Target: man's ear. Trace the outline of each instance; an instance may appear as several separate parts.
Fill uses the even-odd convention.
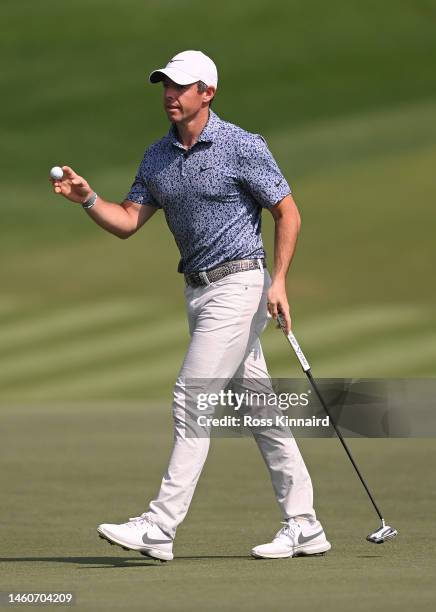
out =
[[[210,102],[214,97],[216,92],[216,88],[213,86],[208,86],[204,92],[205,96],[204,100],[207,102]]]

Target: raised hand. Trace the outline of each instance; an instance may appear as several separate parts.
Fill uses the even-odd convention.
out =
[[[69,200],[76,203],[82,203],[89,199],[93,192],[87,181],[76,173],[73,169],[67,166],[62,166],[63,174],[63,178],[59,180],[55,179],[49,179],[53,185],[53,189],[55,193],[62,195]]]

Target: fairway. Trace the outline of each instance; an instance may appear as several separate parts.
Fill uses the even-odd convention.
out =
[[[189,340],[181,275],[176,272],[179,254],[161,211],[131,239],[122,241],[93,224],[84,211],[52,193],[47,178],[52,165],[71,165],[103,198],[120,203],[129,190],[145,148],[169,131],[160,87],[147,84],[148,74],[182,49],[202,49],[218,63],[219,85],[213,108],[220,118],[263,136],[288,181],[302,217],[302,227],[287,283],[293,330],[317,378],[430,378],[436,376],[436,286],[434,279],[436,128],[436,3],[432,0],[396,0],[356,2],[310,0],[183,2],[148,0],[76,0],[72,3],[3,0],[0,7],[2,107],[0,229],[0,464],[1,508],[0,591],[73,591],[79,610],[274,612],[289,610],[345,612],[427,612],[435,608],[435,439],[349,439],[350,447],[389,523],[399,530],[399,537],[383,545],[371,545],[364,538],[380,524],[337,439],[299,439],[314,485],[316,511],[333,549],[324,557],[263,561],[250,558],[251,547],[271,540],[281,521],[266,468],[252,439],[215,439],[188,516],[177,532],[174,561],[163,565],[101,541],[95,527],[102,522],[122,522],[143,512],[158,489],[172,443],[171,393]],[[261,338],[271,377],[302,377],[300,367],[282,333],[270,324]],[[274,226],[270,213],[262,212],[262,232],[270,272],[273,264]]]
[[[39,405],[2,410],[2,469],[0,482],[4,516],[9,517],[2,537],[1,570],[1,590],[67,590],[75,593],[79,610],[159,610],[182,611],[195,609],[256,611],[291,607],[311,611],[323,600],[323,609],[340,611],[373,609],[391,611],[401,609],[430,610],[433,597],[435,524],[433,519],[435,499],[433,477],[428,468],[436,458],[432,440],[350,440],[350,444],[388,519],[399,531],[398,538],[383,545],[372,545],[364,539],[379,523],[336,439],[299,441],[313,478],[318,512],[333,548],[325,557],[256,561],[248,555],[252,546],[267,540],[281,526],[266,468],[252,439],[215,439],[187,521],[179,528],[174,561],[163,565],[99,540],[94,527],[101,522],[123,521],[144,511],[145,503],[156,491],[170,448],[168,405],[132,403],[53,405],[51,409]]]

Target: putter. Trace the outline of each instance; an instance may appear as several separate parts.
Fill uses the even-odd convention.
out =
[[[278,312],[278,321],[281,328],[293,349],[300,364],[329,419],[343,447],[355,470],[382,524],[378,529],[368,535],[366,538],[369,542],[379,544],[383,543],[395,537],[398,533],[396,529],[387,525],[360,471],[357,466],[345,441],[340,431],[333,420],[325,402],[321,395],[319,390],[312,375],[310,366],[299,345],[293,333],[292,332],[286,333],[286,328],[285,321],[282,314]]]

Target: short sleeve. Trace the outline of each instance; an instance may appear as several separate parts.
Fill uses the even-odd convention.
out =
[[[158,208],[162,207],[152,195],[147,185],[147,151],[139,167],[135,178],[125,199],[143,205],[151,205]]]
[[[257,134],[249,134],[247,138],[240,140],[238,157],[239,165],[240,180],[244,189],[249,192],[262,207],[270,208],[279,202],[287,195],[291,193],[291,188],[282,174],[263,137]]]

